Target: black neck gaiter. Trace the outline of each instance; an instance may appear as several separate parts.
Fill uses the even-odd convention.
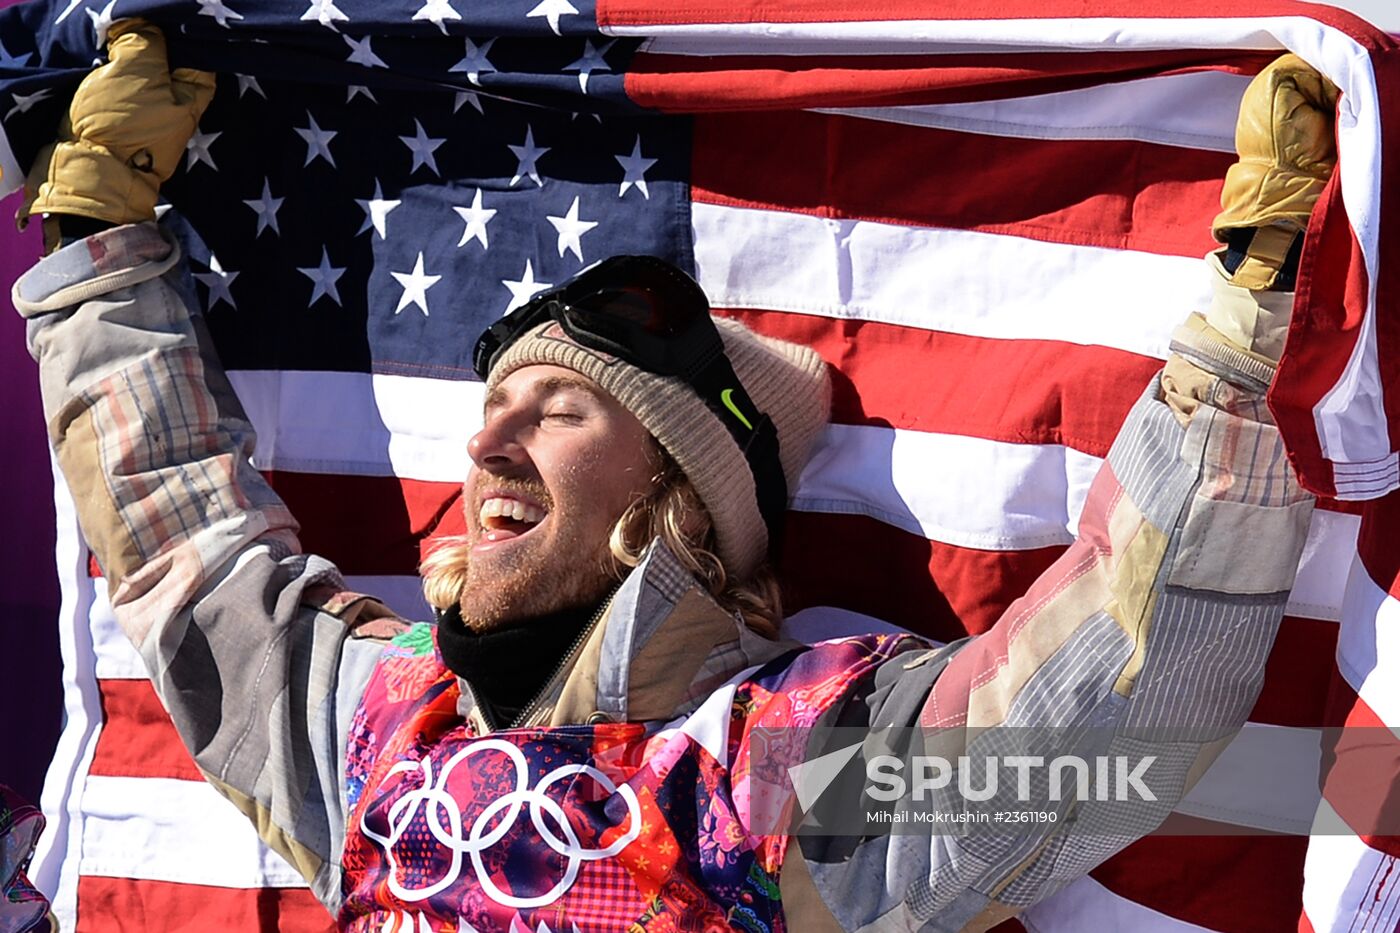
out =
[[[598,606],[583,606],[517,622],[505,628],[482,633],[475,633],[465,625],[457,606],[438,616],[438,645],[445,664],[454,673],[468,682],[480,708],[493,729],[507,728],[546,684],[584,628],[596,613]]]

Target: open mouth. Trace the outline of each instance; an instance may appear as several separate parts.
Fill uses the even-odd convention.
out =
[[[493,543],[523,536],[544,521],[548,513],[541,505],[507,496],[489,496],[483,500],[479,512],[479,523],[483,531],[482,541]]]

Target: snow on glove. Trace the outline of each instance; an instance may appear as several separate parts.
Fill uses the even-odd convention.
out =
[[[1236,129],[1236,147],[1241,159],[1229,168],[1221,197],[1222,210],[1213,223],[1215,239],[1225,243],[1232,228],[1258,228],[1247,249],[1247,256],[1232,275],[1231,284],[1251,289],[1264,289],[1273,285],[1298,234],[1305,232],[1311,212],[1336,163],[1333,123],[1338,95],[1337,87],[1297,56],[1288,53],[1270,64],[1250,83],[1243,97]]]
[[[28,211],[80,216],[115,224],[152,220],[160,184],[172,175],[202,114],[215,92],[214,75],[191,69],[169,70],[164,36],[158,28],[142,20],[131,19],[114,23],[108,34],[108,63],[92,71],[78,87],[50,159],[37,161],[29,180],[38,193]]]

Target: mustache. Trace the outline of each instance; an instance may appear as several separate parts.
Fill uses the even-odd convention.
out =
[[[547,511],[553,511],[554,505],[552,497],[543,483],[537,480],[506,477],[495,477],[483,485],[496,494],[513,495],[539,503]],[[482,500],[479,492],[470,503],[471,507],[479,510]]]

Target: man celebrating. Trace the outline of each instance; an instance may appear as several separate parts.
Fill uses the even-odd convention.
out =
[[[202,333],[169,281],[181,256],[151,219],[155,197],[213,89],[208,75],[167,69],[161,34],[137,22],[110,30],[110,63],[86,79],[34,200],[59,248],[20,281],[15,294],[41,365],[46,416],[88,540],[110,581],[113,605],[199,767],[305,877],[345,929],[575,930],[982,929],[1055,891],[1160,821],[1250,709],[1299,556],[1313,501],[1296,485],[1262,401],[1283,341],[1301,230],[1330,170],[1334,88],[1288,55],[1250,85],[1218,227],[1217,301],[1179,330],[1174,355],[1136,404],[1088,497],[1077,542],[987,635],[941,649],[904,635],[865,635],[802,648],[775,638],[782,614],[768,559],[780,542],[782,512],[827,413],[827,374],[815,353],[710,317],[704,294],[683,272],[650,257],[614,257],[517,310],[477,339],[474,364],[489,388],[463,496],[467,531],[424,562],[425,587],[440,623],[410,626],[370,598],[347,592],[330,563],[301,553],[292,516],[251,466],[252,433]],[[792,834],[810,803],[791,777],[825,726],[851,727],[874,742],[892,726],[952,731],[1054,726],[1059,756],[1152,752],[1167,774],[1137,806],[1085,798],[1055,804],[1056,821],[970,832]],[[1240,546],[1267,539],[1267,554]]]

